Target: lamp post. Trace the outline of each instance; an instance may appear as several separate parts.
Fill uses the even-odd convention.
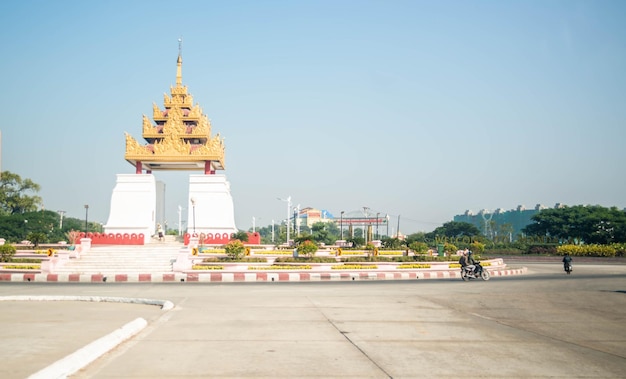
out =
[[[376,216],[376,240],[380,239],[379,238],[379,217],[380,213],[377,213]]]
[[[369,221],[368,213],[367,212],[369,209],[369,207],[365,207],[364,205],[363,210],[363,212],[365,217],[363,225],[363,237],[365,241],[366,246],[367,244],[367,236],[366,231],[367,225],[367,221]]]
[[[25,235],[24,239],[26,239],[28,235],[28,220],[26,219],[24,220],[25,230]]]
[[[85,211],[85,237],[87,237],[88,229],[88,213],[89,205],[87,204],[84,205]]]
[[[182,223],[181,216],[182,212],[182,208],[179,204],[178,209],[178,234],[180,237],[182,229],[182,226],[181,221]]]
[[[275,230],[274,229],[274,221],[272,218],[272,243],[274,243]]]
[[[340,230],[341,238],[342,242],[344,240],[343,235],[343,214],[346,212],[342,211],[340,213]]]
[[[253,215],[252,220],[252,231],[254,234],[255,230],[255,223],[256,219]]]
[[[390,220],[388,213],[386,216],[387,230],[386,234],[388,238],[389,236],[389,218]]]
[[[195,199],[193,198],[190,199],[192,206],[192,212],[193,230],[193,234],[197,233],[196,232],[195,213]]]
[[[286,240],[286,244],[289,245],[290,229],[290,220],[291,196],[288,196],[287,199],[277,198],[278,200],[283,201],[287,203],[287,223]]]

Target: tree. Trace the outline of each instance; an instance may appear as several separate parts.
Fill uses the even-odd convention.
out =
[[[365,239],[362,237],[351,237],[353,238],[347,238],[345,242],[352,243],[353,248],[354,247],[360,247],[364,245],[365,243]]]
[[[244,242],[248,242],[248,236],[247,232],[243,231],[244,230],[240,230],[233,234],[232,240],[233,239],[235,239]]]
[[[15,214],[35,211],[42,203],[41,197],[34,195],[29,195],[29,193],[36,193],[40,190],[40,186],[29,179],[22,179],[20,176],[9,171],[3,171],[0,176],[0,212],[7,214]]]
[[[339,230],[334,223],[318,222],[313,224],[311,228],[312,232],[312,239],[318,243],[332,244],[339,238],[337,234]]]
[[[409,248],[415,252],[417,254],[424,254],[429,251],[429,246],[424,242],[415,241],[409,244]]]
[[[427,233],[425,236],[430,239],[433,239],[438,236],[453,237],[461,237],[465,236],[469,237],[473,237],[477,236],[481,234],[480,230],[475,226],[469,223],[465,222],[460,222],[452,221],[444,224],[440,227],[436,228],[433,232]]]
[[[393,249],[398,249],[402,247],[403,243],[403,241],[397,238],[388,237],[384,237],[381,239],[381,243],[384,248]]]
[[[626,212],[615,207],[607,208],[598,205],[592,206],[577,205],[570,207],[547,209],[542,210],[531,218],[533,222],[525,227],[522,232],[530,236],[544,236],[556,238],[561,241],[566,241],[591,244],[605,244],[626,242]]]

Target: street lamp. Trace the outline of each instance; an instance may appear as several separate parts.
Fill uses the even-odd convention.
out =
[[[180,236],[182,231],[182,227],[181,222],[182,222],[181,218],[182,210],[182,206],[179,205],[178,208],[178,235]]]
[[[272,243],[274,243],[274,237],[275,233],[274,226],[274,219],[272,219]]]
[[[87,237],[88,227],[88,212],[89,206],[90,205],[86,204],[84,206],[86,214],[85,215],[85,237]]]
[[[342,242],[344,240],[343,235],[343,214],[346,212],[342,211],[340,213],[340,228],[341,238]]]
[[[290,216],[291,200],[291,196],[288,196],[287,199],[277,198],[278,200],[283,201],[287,203],[287,224],[286,241],[287,245],[289,245],[290,227]]]
[[[391,236],[389,234],[389,220],[390,218],[388,214],[386,214],[385,219],[386,217],[386,221],[387,227],[386,235],[387,237]]]
[[[252,230],[253,228],[252,232],[255,233],[255,223],[256,219],[253,215],[252,220]]]
[[[376,240],[380,239],[379,238],[379,217],[380,213],[377,213],[376,216]]]
[[[367,235],[365,231],[367,227],[367,222],[369,219],[367,211],[369,210],[369,207],[365,207],[364,205],[363,210],[363,212],[365,216],[365,219],[363,223],[363,237],[365,241],[365,244],[367,244]]]
[[[193,197],[190,199],[192,206],[192,212],[193,230],[193,234],[197,233],[196,232],[195,214],[195,200]]]
[[[59,210],[56,212],[60,214],[60,220],[59,229],[62,230],[63,218],[65,212],[66,214],[66,211],[60,210]]]

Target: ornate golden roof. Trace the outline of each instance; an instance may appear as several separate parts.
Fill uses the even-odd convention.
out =
[[[176,86],[170,86],[170,95],[164,94],[164,110],[160,109],[157,105],[153,104],[153,123],[147,116],[143,114],[142,136],[148,144],[142,145],[126,132],[126,146],[125,159],[135,167],[141,161],[142,168],[148,170],[205,170],[205,161],[211,161],[211,170],[224,170],[225,149],[223,140],[219,134],[211,137],[211,123],[198,104],[193,105],[193,97],[188,93],[187,86],[182,86],[182,57],[179,52],[177,64]]]

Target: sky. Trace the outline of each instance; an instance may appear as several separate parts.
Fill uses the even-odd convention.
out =
[[[226,176],[230,183],[237,229],[266,226],[285,218],[286,203],[276,199],[291,196],[293,206],[320,208],[336,216],[364,209],[391,216],[402,233],[428,232],[468,210],[545,206],[590,204],[626,208],[626,1],[574,1],[449,1],[390,0],[248,1],[39,1],[27,0],[0,3],[0,71],[4,74],[0,98],[2,145],[2,168],[39,183],[45,209],[66,211],[66,216],[82,219],[89,204],[89,220],[106,224],[117,174],[133,174],[135,168],[124,160],[126,131],[141,141],[142,115],[152,116],[153,102],[163,109],[163,96],[175,82],[178,39],[182,37],[183,83],[212,122],[212,134],[220,133],[226,144]],[[167,225],[177,228],[179,204],[186,208],[189,172],[153,174],[166,184]]]

